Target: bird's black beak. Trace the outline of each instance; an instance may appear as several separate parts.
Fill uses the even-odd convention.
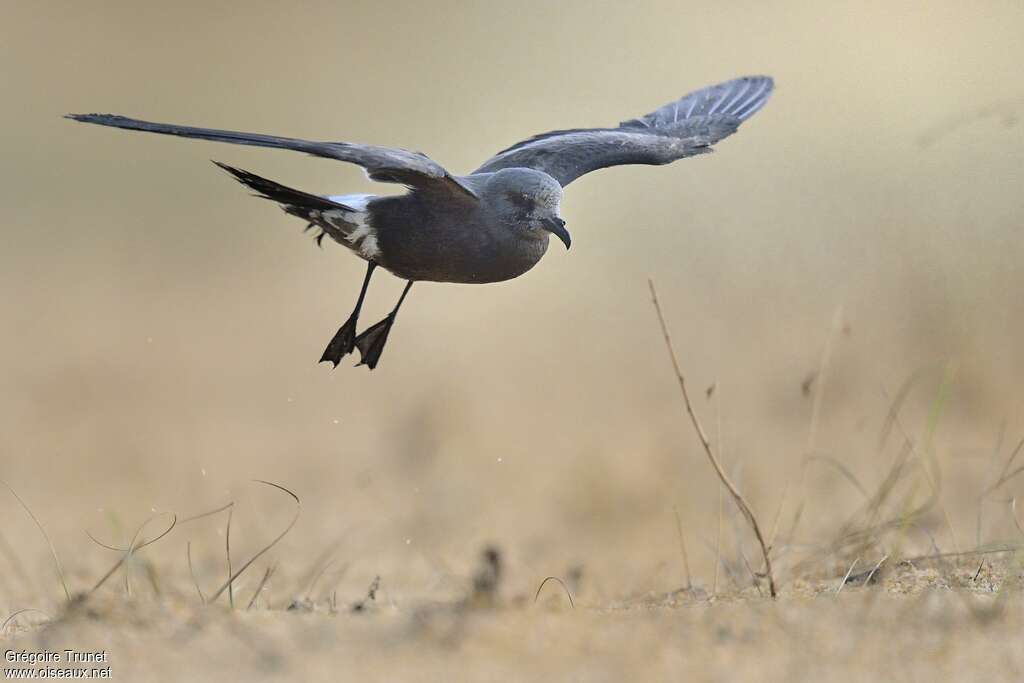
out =
[[[565,228],[565,221],[560,218],[556,217],[543,220],[541,224],[543,228],[558,237],[568,251],[571,246],[571,237],[569,233]]]

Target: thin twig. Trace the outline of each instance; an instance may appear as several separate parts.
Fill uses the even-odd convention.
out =
[[[721,555],[722,539],[724,520],[724,487],[720,482],[717,487],[718,498],[717,503],[717,524],[715,554],[715,570],[712,595],[717,595],[718,591],[721,565],[722,567]],[[721,424],[721,405],[722,391],[718,391],[715,396],[716,406],[716,443],[719,453],[724,457],[725,452]]]
[[[756,518],[745,500],[724,471],[713,452],[705,433],[693,409],[686,387],[685,379],[680,369],[677,359],[658,299],[653,280],[649,279],[648,283],[662,332],[689,417],[704,450],[719,478],[729,491],[739,509],[750,525],[760,546],[765,564],[765,576],[769,583],[770,594],[773,598],[777,595],[769,552]]]

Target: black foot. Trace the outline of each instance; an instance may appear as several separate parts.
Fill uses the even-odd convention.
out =
[[[337,367],[342,357],[354,351],[356,347],[356,326],[357,318],[353,314],[336,333],[326,348],[319,362],[332,361],[333,367]]]
[[[357,365],[365,365],[371,370],[375,368],[383,351],[389,333],[394,321],[394,314],[388,316],[363,332],[354,341],[361,354],[361,361]]]

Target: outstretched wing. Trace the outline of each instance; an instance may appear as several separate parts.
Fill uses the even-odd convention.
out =
[[[66,117],[78,121],[125,129],[237,144],[300,151],[315,156],[339,160],[362,166],[372,180],[404,184],[416,189],[441,190],[476,197],[472,189],[448,172],[440,165],[423,154],[398,149],[344,142],[321,142],[258,134],[150,122],[109,114],[71,114]]]
[[[711,151],[712,145],[736,131],[740,124],[763,107],[772,92],[773,82],[769,76],[753,76],[733,80],[696,91],[645,116],[623,122],[616,128],[575,129],[548,132],[518,143],[496,155],[481,166],[475,173],[491,172],[506,168],[525,167],[545,172],[555,178],[563,187],[582,175],[601,168],[627,164],[661,165],[683,158]]]

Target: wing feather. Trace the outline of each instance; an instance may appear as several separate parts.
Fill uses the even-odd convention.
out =
[[[471,188],[449,173],[439,164],[423,154],[399,149],[345,142],[322,142],[259,134],[149,122],[110,114],[71,114],[66,117],[81,122],[132,130],[236,144],[292,150],[355,164],[364,168],[371,179],[376,181],[398,183],[422,190],[441,190],[476,197]]]
[[[566,129],[544,133],[518,143],[502,151],[484,163],[475,173],[485,173],[513,167],[525,167],[546,172],[565,186],[582,175],[601,168],[627,164],[659,165],[710,151],[711,146],[736,131],[740,124],[765,105],[773,89],[772,78],[764,76],[751,76],[732,80],[695,91],[644,116],[623,122],[616,128]]]

